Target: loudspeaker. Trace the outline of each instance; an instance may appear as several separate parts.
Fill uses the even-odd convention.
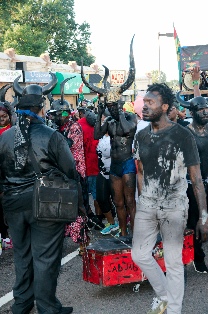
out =
[[[16,70],[19,70],[26,71],[26,62],[16,62]]]

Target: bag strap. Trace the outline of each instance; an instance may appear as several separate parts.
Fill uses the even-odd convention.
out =
[[[42,173],[41,173],[39,165],[34,154],[33,148],[32,147],[30,143],[28,153],[32,162],[33,167],[38,179],[41,179],[42,177]]]

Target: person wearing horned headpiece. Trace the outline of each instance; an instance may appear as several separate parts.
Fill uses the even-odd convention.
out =
[[[81,68],[81,73],[82,79],[86,86],[95,92],[100,95],[100,97],[104,96],[104,104],[98,105],[98,113],[94,133],[94,139],[100,139],[108,132],[111,142],[111,155],[110,178],[114,205],[115,203],[120,229],[118,235],[125,236],[127,235],[127,213],[130,213],[131,228],[133,229],[134,219],[136,204],[135,200],[136,178],[136,169],[134,160],[132,156],[132,145],[137,124],[136,114],[122,111],[122,103],[120,99],[123,92],[131,86],[135,79],[135,66],[133,52],[133,37],[130,46],[130,67],[127,80],[120,86],[112,89],[108,89],[107,84],[107,79],[109,75],[109,70],[105,65],[105,75],[103,81],[104,88],[99,88],[87,82],[83,73],[83,65]],[[106,118],[101,125],[101,119],[106,107],[107,107],[110,113],[110,116]]]
[[[18,81],[20,76],[15,79],[13,85],[14,92],[20,97],[16,106],[18,117],[17,123],[0,136],[0,180],[3,181],[4,193],[2,200],[2,204],[13,242],[16,280],[13,289],[14,302],[12,305],[12,313],[30,313],[36,303],[37,310],[39,314],[46,313],[54,313],[69,314],[73,312],[73,307],[63,307],[61,303],[56,296],[57,281],[60,269],[65,228],[65,223],[59,222],[37,221],[34,216],[32,211],[33,201],[33,193],[34,183],[37,177],[30,156],[30,149],[33,149],[35,157],[41,172],[43,174],[53,171],[58,168],[61,171],[69,178],[79,181],[75,165],[74,159],[66,141],[62,134],[45,125],[45,95],[51,92],[57,83],[57,79],[55,73],[50,73],[52,77],[49,83],[42,87],[36,84],[32,84],[22,88]]]
[[[187,127],[191,132],[195,139],[199,154],[200,160],[200,164],[201,174],[207,198],[208,196],[208,98],[200,96],[199,84],[200,74],[200,67],[195,67],[192,72],[192,76],[194,92],[195,97],[188,101],[184,101],[180,96],[180,91],[177,95],[177,99],[180,104],[185,108],[189,109],[190,114],[192,117],[192,122]],[[201,240],[201,233],[197,238],[196,230],[200,215],[199,209],[191,181],[189,175],[187,176],[188,184],[187,194],[189,201],[189,208],[188,212],[187,229],[194,229],[194,260],[193,264],[196,272],[203,273],[208,273],[208,269],[205,263],[205,253],[203,249],[203,244]]]

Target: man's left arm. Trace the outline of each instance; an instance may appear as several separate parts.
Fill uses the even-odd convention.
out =
[[[197,165],[190,166],[189,165],[188,170],[194,193],[197,202],[199,213],[199,220],[197,224],[196,233],[196,238],[199,238],[199,231],[201,234],[202,242],[208,241],[207,237],[208,231],[208,223],[207,208],[206,195],[204,187],[201,176],[200,166],[199,164]]]

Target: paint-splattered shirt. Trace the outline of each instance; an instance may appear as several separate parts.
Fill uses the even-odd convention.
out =
[[[134,150],[135,158],[142,161],[143,167],[143,177],[142,190],[140,200],[144,205],[168,209],[178,208],[182,202],[187,207],[188,202],[186,193],[187,187],[187,182],[186,178],[188,166],[196,165],[200,163],[198,152],[195,140],[191,132],[174,122],[172,126],[163,130],[153,133],[150,125],[136,134],[134,145]]]

